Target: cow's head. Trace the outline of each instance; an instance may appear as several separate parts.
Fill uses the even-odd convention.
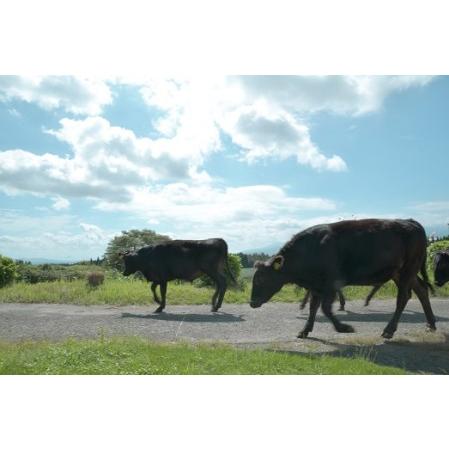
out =
[[[250,305],[253,309],[259,307],[266,302],[271,299],[272,296],[280,290],[285,283],[285,278],[281,271],[284,264],[284,257],[281,255],[277,255],[265,262],[257,261],[254,266],[256,269],[253,279],[251,298]]]
[[[439,287],[443,286],[447,282],[449,281],[449,252],[442,251],[435,254],[434,265],[434,274],[435,284]]]
[[[132,274],[137,272],[139,270],[138,265],[138,257],[136,253],[134,252],[123,252],[125,253],[120,253],[120,257],[121,256],[123,261],[124,267],[123,275],[128,276]]]

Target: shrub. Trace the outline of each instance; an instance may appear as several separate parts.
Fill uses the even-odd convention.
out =
[[[17,280],[27,283],[34,284],[40,282],[51,282],[63,280],[67,280],[69,281],[77,279],[85,279],[85,270],[84,272],[74,267],[58,265],[51,265],[47,264],[41,265],[19,264],[17,267]]]
[[[434,264],[434,260],[435,254],[439,251],[443,251],[449,249],[449,240],[440,240],[442,241],[437,241],[430,244],[427,249],[427,268],[428,272],[432,272],[433,274]]]
[[[88,286],[93,288],[97,287],[102,284],[103,284],[104,280],[104,276],[105,277],[103,272],[92,272],[87,275],[87,282]]]
[[[235,286],[234,282],[229,274],[227,269],[225,269],[226,278],[229,286],[233,286],[241,289],[241,285],[239,283],[239,279],[241,272],[242,266],[240,257],[236,254],[228,254],[228,262],[229,268],[237,282],[237,286]],[[211,286],[215,286],[215,282],[207,275],[204,275],[195,281],[195,285],[199,287]]]
[[[7,257],[0,255],[0,288],[12,283],[15,278],[16,274],[16,265],[13,260]]]

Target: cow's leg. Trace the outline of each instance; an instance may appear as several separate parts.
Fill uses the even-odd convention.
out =
[[[151,290],[153,294],[153,298],[156,303],[160,305],[161,303],[161,302],[158,296],[156,291],[157,287],[160,284],[157,282],[152,282],[151,286]]]
[[[216,303],[215,310],[216,311],[221,308],[225,293],[227,289],[227,283],[226,276],[223,274],[219,273],[218,275],[219,281],[219,291],[218,298]]]
[[[347,333],[354,332],[354,328],[351,326],[340,322],[335,316],[332,312],[333,295],[327,295],[322,298],[321,305],[322,310],[324,314],[332,323],[337,331],[343,333]]]
[[[432,310],[429,298],[428,288],[426,284],[417,276],[412,284],[412,288],[415,293],[420,301],[424,311],[426,317],[427,323],[427,328],[430,332],[436,330],[435,324],[436,320]]]
[[[309,310],[309,315],[304,328],[300,332],[298,335],[298,338],[307,338],[308,334],[313,330],[316,314],[320,303],[320,298],[316,294],[310,293],[311,298]]]
[[[208,271],[204,270],[204,273],[210,277],[214,282],[216,286],[216,289],[211,299],[211,303],[212,305],[211,310],[212,312],[216,312],[218,310],[217,305],[217,299],[220,293],[221,289],[221,282],[220,280],[217,272]]]
[[[167,285],[167,281],[159,282],[161,294],[161,300],[160,305],[155,311],[155,313],[161,313],[164,309],[166,305],[166,297]]]
[[[301,300],[300,305],[300,310],[303,310],[306,306],[310,298],[311,294],[310,290],[306,290],[306,293],[303,299]]]
[[[345,310],[345,306],[346,300],[344,295],[342,291],[343,290],[339,290],[338,289],[337,294],[339,298],[340,308],[339,306],[339,311],[343,311]]]
[[[397,328],[398,323],[401,315],[407,303],[410,296],[410,289],[409,285],[405,284],[404,281],[398,281],[398,291],[397,298],[396,309],[390,321],[385,328],[381,336],[388,339],[392,338]]]
[[[365,302],[364,306],[368,306],[370,301],[372,298],[382,286],[384,284],[380,284],[375,286],[374,286],[368,295],[365,300]]]

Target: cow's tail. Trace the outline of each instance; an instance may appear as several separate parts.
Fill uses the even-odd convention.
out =
[[[224,242],[225,246],[225,266],[228,273],[230,277],[235,285],[238,285],[237,280],[236,280],[232,271],[229,265],[228,256],[228,249],[227,244],[228,243]]]
[[[420,271],[422,278],[425,283],[430,290],[432,294],[435,294],[435,291],[428,277],[426,265],[427,255],[425,255]]]

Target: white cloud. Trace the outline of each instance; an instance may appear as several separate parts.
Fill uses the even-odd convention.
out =
[[[387,96],[393,92],[416,86],[422,86],[430,82],[432,76],[241,76],[237,77],[231,77],[230,82],[240,86],[247,100],[264,99],[273,104],[291,111],[307,113],[313,113],[321,111],[328,111],[340,114],[350,114],[357,115],[378,110]]]
[[[122,203],[101,202],[96,206],[103,211],[122,211],[146,219],[148,223],[158,223],[158,228],[162,234],[165,226],[174,229],[173,234],[179,238],[203,238],[217,236],[223,236],[235,248],[253,247],[262,244],[274,236],[277,240],[282,235],[291,235],[292,229],[297,231],[302,219],[313,211],[334,211],[337,205],[330,200],[322,198],[305,198],[287,195],[283,189],[270,185],[259,185],[240,187],[217,188],[207,185],[189,186],[183,183],[175,183],[151,189],[137,189],[130,202]]]
[[[251,162],[267,159],[284,159],[292,157],[300,164],[309,166],[317,170],[344,171],[347,165],[339,155],[327,156],[313,143],[308,125],[302,115],[325,111],[341,114],[358,115],[378,110],[387,96],[394,92],[414,86],[422,86],[430,81],[432,77],[416,76],[388,76],[380,77],[358,76],[323,76],[319,77],[289,76],[235,76],[224,78],[166,79],[151,79],[121,80],[139,85],[143,99],[150,105],[166,113],[154,122],[155,128],[164,135],[188,142],[190,136],[203,136],[202,145],[206,147],[216,141],[217,129],[226,132],[236,144],[242,148],[242,159]]]
[[[343,171],[347,166],[340,156],[327,157],[312,143],[307,125],[291,113],[289,109],[267,97],[254,94],[235,78],[218,79],[204,78],[168,80],[157,79],[139,80],[133,82],[141,83],[140,91],[144,100],[151,106],[159,109],[165,113],[153,123],[157,130],[175,141],[190,142],[194,141],[196,146],[206,148],[219,146],[218,137],[220,131],[227,133],[242,150],[242,159],[252,163],[269,158],[282,160],[293,156],[299,164],[308,165],[317,170]]]
[[[17,210],[8,210],[2,209],[0,217],[0,253],[11,257],[25,259],[42,257],[63,260],[78,260],[100,256],[104,253],[107,243],[119,232],[107,231],[94,224],[77,223],[77,217],[66,215],[54,215],[48,214],[38,217],[32,216]]]
[[[50,232],[56,232],[59,230],[71,225],[75,217],[67,214],[56,214],[50,210],[46,210],[44,214],[35,215],[25,214],[19,210],[15,209],[0,209],[0,234],[7,234],[16,233],[22,235],[27,234],[29,235],[31,231],[44,229]]]
[[[447,228],[449,225],[449,201],[427,201],[429,202],[420,203],[409,207],[409,209],[412,213],[423,225],[427,226],[443,228]]]
[[[84,223],[80,223],[80,227],[81,227],[85,234],[85,236],[88,240],[96,242],[106,243],[110,237],[110,233],[105,232],[103,229],[96,225],[92,224]]]
[[[26,77],[17,76],[0,76],[0,101],[8,101],[16,99],[35,103],[44,109],[49,110],[60,108],[68,112],[75,114],[79,114],[92,115],[99,114],[104,106],[112,102],[112,94],[108,85],[103,81],[96,79],[89,79],[67,76]]]
[[[157,225],[161,233],[165,225],[182,238],[222,235],[240,248],[262,246],[270,239],[281,241],[310,224],[310,220],[333,221],[336,217],[336,205],[328,199],[289,196],[283,189],[271,185],[217,188],[204,170],[204,162],[211,153],[221,150],[220,133],[226,133],[241,150],[241,159],[249,163],[270,160],[292,160],[320,171],[344,171],[347,165],[336,149],[326,155],[313,141],[307,119],[312,114],[321,111],[344,114],[358,115],[378,110],[387,96],[396,91],[429,82],[429,77],[230,77],[221,79],[167,80],[135,80],[145,101],[163,113],[153,124],[161,136],[152,139],[137,136],[133,131],[117,126],[98,116],[75,120],[66,118],[60,121],[60,128],[45,131],[70,146],[71,153],[64,158],[50,153],[38,155],[18,148],[0,152],[0,188],[9,194],[26,193],[50,196],[55,210],[64,210],[70,206],[69,198],[83,197],[92,199],[97,208],[109,211],[124,211],[146,219],[150,224]],[[72,104],[70,100],[79,80],[61,80],[31,81],[20,78],[12,87],[0,77],[0,93],[3,99],[16,98],[36,102],[46,108],[62,108],[73,113],[95,113],[111,99],[106,95],[95,96],[95,88],[87,81],[86,94]],[[84,241],[104,242],[100,229],[82,223]],[[45,238],[76,243],[76,234],[53,233]],[[310,218],[310,211],[332,211],[331,215]]]
[[[20,112],[16,109],[14,108],[10,108],[12,109],[8,109],[8,113],[12,116],[17,118],[21,118],[22,116]]]
[[[52,208],[57,211],[62,210],[68,209],[70,206],[70,202],[66,199],[62,197],[58,196],[53,198],[54,204],[53,202]]]
[[[411,206],[411,209],[422,212],[445,212],[449,213],[449,201],[430,201],[428,202],[422,203]]]
[[[138,81],[144,101],[164,112],[155,124],[162,136],[154,139],[138,137],[130,130],[110,124],[105,118],[89,117],[82,120],[62,119],[60,129],[46,131],[71,146],[72,155],[64,158],[50,153],[38,155],[18,149],[0,152],[0,180],[2,190],[9,193],[25,192],[68,197],[109,198],[113,201],[127,201],[132,195],[130,189],[152,185],[157,182],[171,182],[181,180],[191,180],[195,182],[210,182],[210,177],[202,168],[205,160],[211,153],[221,149],[220,132],[226,132],[241,149],[241,159],[253,163],[261,160],[294,158],[299,164],[307,165],[316,170],[343,171],[347,165],[340,155],[325,155],[312,140],[309,128],[298,112],[325,110],[341,113],[357,114],[378,108],[388,93],[415,85],[423,85],[429,81],[430,77],[260,77],[197,78],[190,80],[151,80]],[[63,107],[74,112],[96,112],[112,98],[109,89],[105,82],[66,77],[27,78],[17,77],[0,77],[0,90],[7,98],[16,97],[31,101],[36,101],[44,107]]]
[[[23,192],[48,195],[63,195],[67,197],[108,198],[112,201],[128,201],[131,187],[144,186],[160,180],[186,179],[203,182],[209,179],[208,175],[200,169],[206,153],[210,149],[194,143],[183,145],[183,138],[170,140],[163,138],[153,140],[148,138],[139,138],[130,130],[112,125],[102,117],[89,117],[82,120],[62,119],[60,128],[56,130],[47,130],[46,132],[69,144],[73,154],[65,158],[49,153],[39,155],[19,149],[0,152],[0,188],[10,194]]]
[[[264,102],[259,102],[252,105],[239,108],[223,117],[221,124],[223,128],[232,138],[233,142],[239,145],[243,150],[243,158],[251,163],[264,158],[275,158],[283,160],[294,156],[299,164],[308,165],[318,170],[342,171],[346,169],[346,164],[340,156],[335,155],[329,158],[323,155],[311,140],[308,127],[299,122],[288,112],[281,110],[275,111]]]

